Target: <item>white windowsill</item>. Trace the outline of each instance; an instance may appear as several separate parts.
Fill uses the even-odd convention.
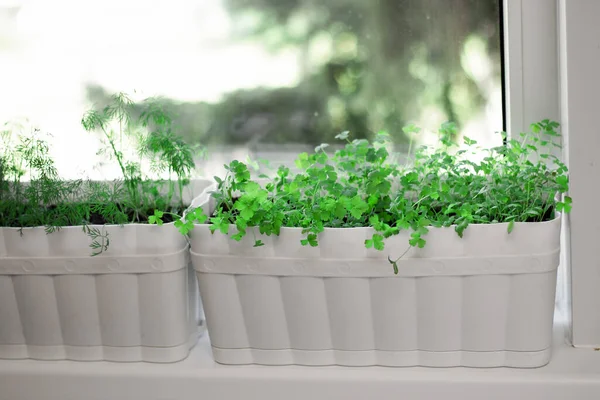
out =
[[[565,323],[557,323],[555,330],[555,346],[552,360],[549,365],[536,369],[477,369],[457,368],[443,369],[421,368],[394,368],[304,367],[226,366],[215,364],[212,360],[208,337],[203,337],[187,359],[179,363],[171,364],[114,363],[98,362],[87,363],[66,361],[50,362],[28,360],[12,361],[0,361],[0,400],[214,400],[243,399],[247,400],[342,399],[367,399],[401,398],[405,400],[455,399],[468,400],[524,399],[529,400],[600,399],[600,353],[589,349],[575,349],[565,343]]]

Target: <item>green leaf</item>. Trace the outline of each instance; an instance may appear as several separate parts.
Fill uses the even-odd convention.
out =
[[[346,213],[346,209],[342,203],[341,202],[337,202],[333,211],[333,213],[336,217],[341,219],[341,218],[345,217]]]
[[[308,153],[304,152],[305,153],[300,153],[295,161],[295,164],[298,168],[303,170],[309,167],[310,165]]]
[[[373,239],[369,239],[365,240],[365,244],[366,248],[374,248],[377,250],[382,251],[384,248],[383,236],[379,234],[374,234],[372,238]]]
[[[399,260],[395,260],[395,261],[390,258],[390,256],[387,257],[389,263],[392,264],[393,268],[394,274],[397,275],[399,271],[398,269],[397,262]]]
[[[208,218],[205,214],[203,209],[200,207],[196,208],[192,213],[188,214],[193,216],[193,221],[194,221],[201,224],[205,222]]]
[[[347,131],[344,131],[334,137],[337,139],[342,140],[348,140],[349,134],[351,132]]]
[[[514,227],[514,222],[516,221],[512,220],[508,223],[507,231],[509,234],[513,231]]]
[[[425,226],[420,226],[417,231],[419,234],[419,236],[426,235],[429,231],[429,229]]]
[[[406,230],[410,228],[411,226],[409,222],[408,221],[403,219],[404,220],[400,220],[396,221],[396,225],[401,229]]]
[[[379,234],[374,234],[373,237],[374,245],[375,249],[380,251],[384,250],[384,247],[383,236]]]
[[[419,219],[418,226],[422,228],[424,227],[427,227],[431,225],[431,220],[427,218],[423,217],[422,217]],[[429,231],[427,230],[423,231],[426,233]]]
[[[258,183],[253,181],[248,181],[250,182],[246,182],[243,186],[243,189],[247,194],[256,196],[262,189]]]
[[[568,184],[568,180],[567,176],[561,175],[556,178],[557,185],[558,184],[562,186],[562,185],[566,185]]]
[[[376,229],[376,230],[381,231],[382,224],[379,219],[379,217],[378,215],[374,215],[369,218],[369,224]]]
[[[368,209],[368,203],[363,200],[360,196],[356,196],[352,198],[350,203],[347,208],[348,212],[356,219],[359,219]]]
[[[525,211],[525,214],[531,216],[536,217],[540,215],[540,212],[532,209]]]
[[[306,239],[301,240],[301,243],[304,245],[308,244],[312,247],[318,247],[317,236],[315,233],[309,233]]]
[[[228,221],[224,221],[222,217],[214,217],[210,219],[213,225],[209,228],[213,231],[217,230],[217,229],[221,231],[222,234],[228,234],[229,229],[229,225]]]
[[[408,185],[412,183],[413,182],[417,182],[419,178],[419,176],[417,172],[411,171],[413,172],[410,172],[401,177],[401,183],[404,185]]]
[[[571,211],[572,207],[572,198],[568,196],[565,196],[563,202],[557,202],[556,207],[557,211],[560,212],[568,213]]]
[[[416,134],[420,132],[422,130],[414,124],[410,124],[408,125],[403,127],[402,130],[405,134]]]
[[[148,219],[148,223],[151,224],[163,225],[163,221],[162,218],[164,214],[164,212],[157,210],[155,210],[153,215],[149,216]]]
[[[244,208],[240,213],[240,217],[244,219],[245,220],[250,220],[254,214],[254,212],[252,209],[248,208]]]
[[[186,235],[192,230],[193,230],[194,226],[193,222],[189,221],[185,221],[185,222],[181,219],[174,222],[174,225],[179,231],[182,235]]]
[[[455,230],[456,232],[459,236],[461,239],[463,236],[464,230],[468,227],[469,221],[465,219],[464,218],[461,222],[456,225]]]
[[[477,141],[475,140],[473,140],[465,136],[463,138],[464,144],[468,145],[466,146],[471,146],[477,144]]]
[[[253,169],[253,170],[258,171],[260,167],[258,163],[250,158],[249,154],[246,158],[245,163]]]
[[[572,198],[569,196],[565,196],[564,199],[564,203],[567,205],[571,205],[572,203]]]
[[[326,148],[330,146],[326,143],[322,143],[322,144],[316,147],[315,148],[314,150],[316,153],[325,151]]]
[[[174,226],[177,228],[179,228],[185,225],[185,221],[183,219],[179,219],[174,222]]]
[[[245,236],[244,233],[240,232],[237,233],[231,236],[232,239],[239,242]]]

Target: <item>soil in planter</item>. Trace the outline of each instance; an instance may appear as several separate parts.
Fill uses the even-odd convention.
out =
[[[550,207],[545,213],[542,218],[542,221],[547,221],[551,220],[556,217],[554,207]],[[528,218],[526,222],[536,222],[537,220],[535,218],[531,217],[529,218]]]
[[[220,204],[221,211],[228,212],[232,211],[234,215],[236,215],[240,212],[234,208],[230,207],[228,203],[224,202]],[[233,198],[232,199],[232,205],[235,206],[235,204],[239,199],[239,197],[235,197]],[[214,217],[216,213],[216,208],[211,215],[211,217]]]
[[[122,204],[116,204],[117,208],[121,211],[123,211],[126,216],[128,221],[136,221],[133,223],[148,223],[148,217],[154,215],[155,209],[151,208],[146,210],[138,215],[137,219],[135,219],[135,211],[130,209],[126,209]],[[92,224],[102,225],[107,224],[114,224],[114,221],[107,221],[104,216],[96,212],[90,214],[89,222]],[[163,214],[162,219],[163,223],[169,223],[175,221],[174,217],[170,214]],[[175,214],[181,215],[186,208],[180,208],[169,211]]]

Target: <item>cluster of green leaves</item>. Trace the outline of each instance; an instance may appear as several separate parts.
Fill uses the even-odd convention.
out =
[[[172,116],[160,104],[158,100],[152,98],[136,105],[126,94],[120,93],[112,97],[110,104],[99,110],[94,109],[87,112],[81,122],[87,131],[100,133],[103,145],[99,152],[118,164],[123,177],[112,182],[94,182],[87,180],[66,181],[60,178],[50,153],[49,143],[37,129],[26,133],[12,129],[2,130],[0,146],[0,226],[21,228],[26,227],[45,226],[48,234],[65,226],[83,225],[84,232],[93,239],[92,247],[94,255],[99,254],[108,248],[109,242],[107,233],[90,225],[139,223],[160,224],[178,219],[186,206],[183,202],[183,191],[195,166],[195,156],[201,155],[199,146],[188,145],[175,132]],[[148,177],[145,170],[164,176],[159,179]]]
[[[188,144],[176,133],[172,117],[159,100],[155,98],[150,98],[137,105],[125,93],[119,93],[111,97],[111,102],[100,110],[92,109],[85,114],[81,121],[83,126],[88,132],[100,132],[103,145],[99,152],[117,163],[122,173],[122,181],[126,190],[121,202],[127,209],[133,211],[131,222],[145,222],[162,224],[165,216],[178,217],[185,207],[183,203],[183,189],[189,182],[191,174],[195,167],[195,157],[201,154],[202,147]],[[143,173],[146,162],[153,173],[166,175],[166,179],[150,179]],[[128,155],[125,149],[136,149]],[[166,195],[161,189],[166,186]],[[178,199],[174,201],[176,194]]]
[[[0,153],[0,226],[12,227],[47,226],[48,231],[54,230],[56,226],[60,226],[69,219],[69,215],[61,215],[59,207],[50,208],[50,205],[58,205],[65,198],[69,198],[77,182],[62,182],[59,178],[54,162],[49,155],[49,145],[45,137],[38,129],[34,129],[26,135],[21,134],[14,138],[11,129],[6,129],[1,132]],[[22,182],[24,178],[28,178],[28,182]]]
[[[362,139],[351,140],[347,131],[335,137],[346,142],[345,146],[332,154],[328,153],[326,144],[316,147],[314,154],[302,153],[296,159],[297,172],[281,165],[273,176],[259,175],[264,182],[252,179],[248,164],[237,161],[225,166],[228,172],[223,179],[215,177],[219,187],[212,195],[216,201],[216,210],[209,217],[198,208],[178,224],[182,233],[187,234],[196,222],[209,222],[211,230],[229,234],[232,227],[236,228],[231,238],[239,241],[246,235],[248,227],[257,227],[261,234],[278,235],[282,227],[301,227],[305,236],[301,241],[302,245],[318,246],[318,234],[326,228],[374,227],[375,234],[364,242],[366,247],[384,251],[385,239],[404,230],[410,230],[409,247],[425,247],[427,233],[431,227],[453,227],[460,237],[470,224],[488,224],[508,222],[508,232],[512,231],[515,222],[545,221],[554,218],[556,212],[570,212],[571,197],[558,198],[568,191],[567,168],[553,152],[560,147],[557,122],[545,120],[531,125],[531,131],[506,141],[506,145],[488,149],[479,148],[476,141],[465,137],[462,149],[451,140],[458,135],[453,123],[444,123],[439,131],[439,144],[433,147],[421,146],[404,165],[396,162],[388,150],[391,146],[389,134],[381,131],[372,142]],[[411,126],[405,128],[405,133],[418,134],[419,128]],[[471,160],[474,155],[484,155],[480,161]],[[397,274],[396,260],[389,260]],[[255,238],[255,247],[264,244]]]

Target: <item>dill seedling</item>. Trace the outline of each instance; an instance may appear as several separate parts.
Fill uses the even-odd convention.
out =
[[[124,92],[112,95],[110,103],[100,110],[93,109],[85,113],[81,123],[88,132],[100,132],[103,145],[99,152],[117,163],[121,171],[124,190],[120,194],[120,209],[97,208],[97,212],[110,219],[119,212],[127,214],[129,223],[144,223],[159,224],[179,218],[186,206],[183,202],[183,191],[185,186],[189,184],[191,175],[195,167],[194,159],[201,147],[188,144],[177,134],[172,117],[157,98],[149,98],[136,105]],[[144,171],[147,166],[152,173],[162,177],[158,179],[149,177]],[[107,207],[111,207],[106,203],[100,203]]]
[[[147,99],[138,106],[126,94],[120,93],[113,96],[110,104],[100,110],[89,110],[80,122],[88,132],[100,132],[103,145],[99,152],[118,165],[122,174],[121,178],[111,182],[95,182],[88,180],[67,181],[60,178],[50,151],[49,142],[37,128],[25,133],[24,129],[7,128],[0,131],[0,226],[19,228],[45,226],[47,234],[66,226],[82,226],[84,231],[92,240],[91,248],[94,256],[103,253],[109,246],[108,232],[93,225],[140,223],[161,224],[179,219],[186,206],[183,202],[183,189],[190,181],[190,176],[194,169],[194,159],[198,148],[185,143],[176,133],[172,118],[157,99]],[[144,167],[147,163],[153,173],[167,175],[156,180],[144,174]]]

